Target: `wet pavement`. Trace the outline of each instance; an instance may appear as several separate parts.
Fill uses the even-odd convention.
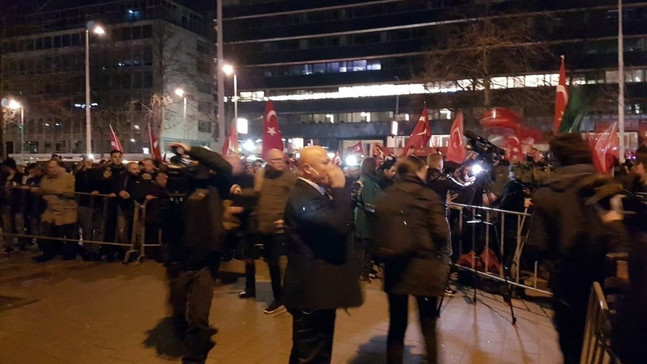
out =
[[[151,261],[129,264],[55,260],[39,264],[31,263],[29,253],[18,253],[0,258],[0,364],[117,363],[163,363],[180,362],[181,345],[171,334],[166,301],[167,291],[164,270],[161,264]],[[543,304],[513,299],[518,322],[512,326],[509,306],[503,303],[501,297],[478,291],[476,305],[471,302],[473,290],[464,287],[452,298],[446,298],[438,325],[440,352],[440,363],[509,364],[530,363],[560,364],[561,360],[556,334],[550,320],[551,311]],[[291,318],[289,314],[267,315],[262,311],[272,299],[269,281],[262,262],[257,262],[258,274],[257,298],[253,300],[240,300],[237,293],[244,287],[244,278],[217,284],[211,310],[211,323],[220,330],[213,338],[216,343],[206,363],[287,363],[291,344]],[[387,302],[379,281],[365,285],[366,303],[358,308],[338,311],[333,356],[333,363],[374,364],[383,363],[388,325]],[[410,300],[411,307],[407,332],[405,363],[424,363],[423,350],[414,302]]]

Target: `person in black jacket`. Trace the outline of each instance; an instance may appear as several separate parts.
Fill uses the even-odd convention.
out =
[[[360,264],[358,259],[352,259],[348,256],[351,246],[349,242],[353,213],[349,195],[344,192],[345,179],[342,170],[333,164],[325,149],[319,146],[311,146],[302,149],[298,166],[299,179],[288,196],[284,217],[288,239],[287,251],[288,259],[284,282],[285,305],[293,317],[292,333],[293,343],[289,363],[293,364],[318,363],[331,363],[336,309],[359,306],[364,301],[359,283]]]
[[[384,290],[388,295],[390,320],[387,341],[387,364],[398,364],[403,362],[404,340],[408,318],[408,296],[413,295],[418,303],[420,323],[426,346],[427,362],[431,364],[437,363],[437,342],[435,329],[437,318],[437,298],[444,293],[449,272],[449,227],[446,220],[444,204],[435,192],[425,186],[427,174],[426,166],[422,160],[413,156],[409,156],[398,162],[396,181],[393,186],[387,189],[376,203],[377,229],[375,233],[379,246],[389,245],[404,249],[408,243],[413,242],[406,254],[386,258],[385,266]],[[405,220],[400,223],[394,213],[400,214]],[[379,244],[380,239],[386,239],[386,244]]]
[[[565,364],[576,364],[580,361],[589,292],[594,281],[602,282],[605,277],[605,255],[609,252],[615,252],[625,249],[628,234],[622,223],[622,216],[597,216],[591,213],[593,207],[585,203],[598,187],[611,178],[598,174],[593,166],[591,149],[578,133],[559,135],[550,141],[550,149],[556,159],[560,164],[548,183],[533,192],[532,199],[535,211],[526,249],[545,252],[552,261],[553,265],[550,275],[549,286],[553,292],[552,305],[555,313],[554,320]]]
[[[170,291],[169,295],[176,331],[180,337],[185,337],[185,352],[182,359],[183,363],[204,363],[209,351],[214,345],[210,338],[217,331],[209,325],[209,316],[215,279],[225,247],[223,239],[224,228],[222,222],[223,211],[222,198],[227,197],[230,176],[232,169],[231,165],[218,154],[200,147],[190,147],[181,143],[170,143],[170,148],[181,148],[193,159],[199,162],[194,172],[190,172],[190,188],[185,197],[175,200],[177,224],[181,226],[178,232],[178,239],[169,242],[169,257],[167,265]]]

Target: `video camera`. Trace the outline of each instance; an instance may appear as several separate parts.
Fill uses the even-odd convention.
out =
[[[167,171],[168,179],[166,189],[169,192],[175,194],[187,194],[192,188],[194,180],[200,178],[202,168],[198,162],[191,159],[181,147],[173,147],[172,150],[175,155],[170,158],[170,163],[167,164]]]
[[[505,150],[495,145],[488,140],[471,130],[467,130],[463,133],[468,140],[466,147],[466,149],[470,150],[475,152],[480,159],[490,164],[493,164],[501,160],[505,154]]]

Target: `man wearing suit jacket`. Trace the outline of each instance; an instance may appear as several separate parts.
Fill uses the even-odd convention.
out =
[[[313,146],[302,149],[297,172],[299,179],[289,194],[284,216],[288,240],[287,250],[288,260],[284,281],[285,305],[293,317],[293,343],[289,364],[324,363],[331,362],[336,309],[360,306],[364,300],[359,283],[360,264],[358,259],[351,259],[349,242],[353,213],[350,197],[344,190],[345,180],[342,170],[333,164],[325,149],[319,146]]]

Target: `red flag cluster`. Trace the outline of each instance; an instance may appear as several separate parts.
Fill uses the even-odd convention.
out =
[[[111,149],[113,150],[117,150],[123,153],[124,150],[121,143],[118,138],[113,129],[111,125],[109,124],[111,135]]]

